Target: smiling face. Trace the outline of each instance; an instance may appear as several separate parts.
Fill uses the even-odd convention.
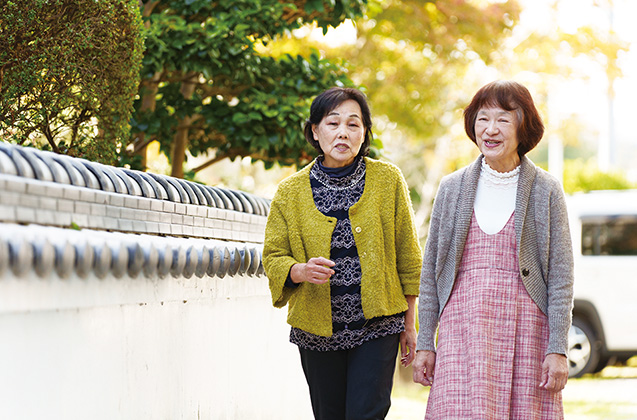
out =
[[[362,118],[362,114],[360,106],[355,100],[349,99],[340,104],[330,112],[317,124],[312,125],[312,131],[314,139],[318,141],[324,156],[323,164],[327,167],[342,167],[352,163],[358,154],[363,143],[365,135],[365,129]]]
[[[518,154],[518,147],[517,128],[519,125],[517,114],[514,110],[510,112],[499,107],[483,107],[478,111],[475,123],[475,131],[476,143],[484,156],[487,163],[493,169],[499,172],[508,172],[516,168],[520,162],[520,158]]]

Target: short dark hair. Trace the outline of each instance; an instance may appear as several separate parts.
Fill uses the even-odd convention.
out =
[[[317,125],[322,121],[324,117],[341,104],[350,99],[356,101],[360,106],[362,113],[362,120],[365,130],[365,137],[358,156],[368,156],[372,137],[372,127],[371,112],[365,95],[359,90],[354,88],[332,87],[318,95],[313,101],[311,105],[309,118],[305,121],[304,132],[306,141],[316,149],[320,155],[324,153],[321,148],[318,141],[314,139],[312,128],[313,125]]]
[[[496,106],[508,111],[515,111],[518,117],[517,138],[519,143],[518,148],[518,153],[521,158],[539,143],[544,133],[544,126],[541,118],[535,106],[531,95],[527,88],[518,82],[498,80],[483,86],[474,96],[471,102],[464,111],[464,121],[465,131],[471,140],[477,144],[475,133],[475,123],[479,110],[486,106]]]

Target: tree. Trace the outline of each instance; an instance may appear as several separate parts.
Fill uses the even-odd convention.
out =
[[[520,7],[516,1],[500,2],[477,2],[469,0],[443,1],[387,0],[377,4],[366,19],[358,20],[358,42],[337,52],[353,64],[352,80],[367,87],[376,121],[381,121],[385,146],[391,141],[392,145],[387,151],[401,167],[412,190],[417,223],[422,237],[427,233],[426,225],[438,182],[443,175],[451,170],[449,157],[453,154],[452,142],[453,128],[462,118],[460,111],[468,102],[470,95],[479,86],[470,86],[476,79],[471,73],[492,63],[503,43],[511,33],[519,17]]]
[[[123,140],[127,139],[133,98],[138,85],[143,46],[141,19],[137,0],[0,0],[0,135],[5,139],[23,145],[38,145],[44,140],[44,147],[54,151],[111,164],[115,163]]]
[[[595,190],[614,190],[629,189],[637,187],[635,183],[628,180],[625,175],[618,171],[612,171],[606,172],[599,169],[594,159],[586,161],[580,160],[572,160],[565,162],[564,171],[564,188],[566,193],[571,194],[577,192],[587,192]]]
[[[142,81],[131,124],[134,128],[133,143],[135,151],[142,154],[149,141],[158,140],[164,153],[170,157],[173,176],[183,177],[186,151],[193,155],[206,154],[210,157],[208,163],[199,167],[195,171],[224,158],[249,157],[271,164],[275,162],[289,164],[309,161],[311,150],[304,140],[301,127],[308,113],[310,100],[322,90],[335,85],[351,85],[344,64],[338,60],[326,60],[315,51],[306,56],[292,54],[276,57],[259,54],[256,47],[311,21],[324,28],[362,15],[366,0],[290,0],[286,1],[274,0],[148,0],[142,3],[147,35]]]
[[[473,78],[466,75],[479,64],[484,67],[491,62],[504,41],[510,34],[519,16],[520,8],[516,1],[500,2],[478,2],[470,0],[440,1],[404,0],[370,1],[367,14],[356,21],[357,37],[355,43],[334,48],[327,45],[315,45],[328,57],[343,57],[350,65],[350,76],[354,83],[363,87],[368,95],[374,116],[375,134],[381,138],[384,154],[400,166],[412,190],[417,220],[422,234],[426,233],[425,224],[438,180],[449,169],[446,157],[450,152],[451,127],[462,117],[458,112],[470,98],[466,81]],[[280,40],[267,46],[269,51],[288,51],[309,49],[312,42],[307,36],[296,40]]]
[[[365,19],[358,21],[358,42],[353,46],[344,48],[342,53],[353,65],[352,80],[366,86],[376,114],[384,115],[412,139],[432,145],[438,137],[447,131],[448,125],[442,117],[445,113],[453,112],[467,99],[458,95],[459,81],[464,79],[470,65],[476,61],[490,63],[495,52],[512,29],[518,18],[519,7],[515,1],[490,3],[467,0],[446,1],[389,0],[381,2]]]

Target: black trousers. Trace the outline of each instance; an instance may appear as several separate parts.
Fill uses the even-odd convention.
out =
[[[386,417],[391,403],[390,398],[398,350],[400,333],[368,341],[358,347],[348,350],[320,352],[299,348],[303,368],[309,387],[313,411],[316,420],[381,420]]]

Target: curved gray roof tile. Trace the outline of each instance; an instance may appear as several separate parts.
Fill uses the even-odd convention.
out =
[[[13,160],[10,156],[4,149],[0,148],[0,172],[11,175],[18,175],[17,168]]]
[[[63,155],[58,155],[54,153],[48,152],[43,152],[43,154],[48,154],[51,158],[55,162],[62,166],[69,178],[71,184],[75,186],[82,187],[88,186],[86,180],[82,173],[78,170],[76,166],[72,164],[72,160]]]
[[[204,185],[189,181],[156,174],[109,166],[79,158],[75,158],[50,152],[15,145],[0,141],[0,174],[14,175],[34,179],[97,189],[108,192],[168,200],[180,203],[211,206],[259,215],[266,215],[269,208],[269,200],[240,191]]]
[[[101,278],[111,275],[116,277],[159,276],[201,277],[205,275],[222,277],[235,275],[262,276],[264,272],[261,259],[263,230],[271,201],[245,192],[205,185],[161,175],[108,166],[86,160],[0,142],[0,276],[10,274],[19,278],[31,270],[39,277],[48,277],[54,273],[61,278],[94,276]],[[254,216],[234,216],[233,212],[247,213]]]
[[[68,278],[74,275],[83,278],[94,274],[100,279],[109,273],[118,278],[127,275],[134,278],[140,276],[151,277],[155,275],[191,278],[192,276],[201,277],[206,275],[222,277],[239,275],[262,276],[261,246],[242,243],[207,240],[150,236],[98,231],[86,232],[50,227],[0,224],[0,276],[10,270],[16,278],[21,278],[32,268],[39,277],[46,278],[54,272],[61,278]]]
[[[33,152],[35,149],[23,148],[16,148],[15,151],[21,155],[28,163],[30,165],[36,179],[44,181],[53,181],[53,175],[50,168]]]
[[[13,162],[17,172],[17,175],[28,178],[34,178],[35,176],[32,168],[26,159],[17,151],[19,147],[9,145],[3,142],[0,142],[0,146]]]
[[[221,208],[232,209],[234,208],[232,203],[231,201],[221,188],[219,188],[215,186],[210,186],[211,190],[215,192],[221,203],[222,203]]]

